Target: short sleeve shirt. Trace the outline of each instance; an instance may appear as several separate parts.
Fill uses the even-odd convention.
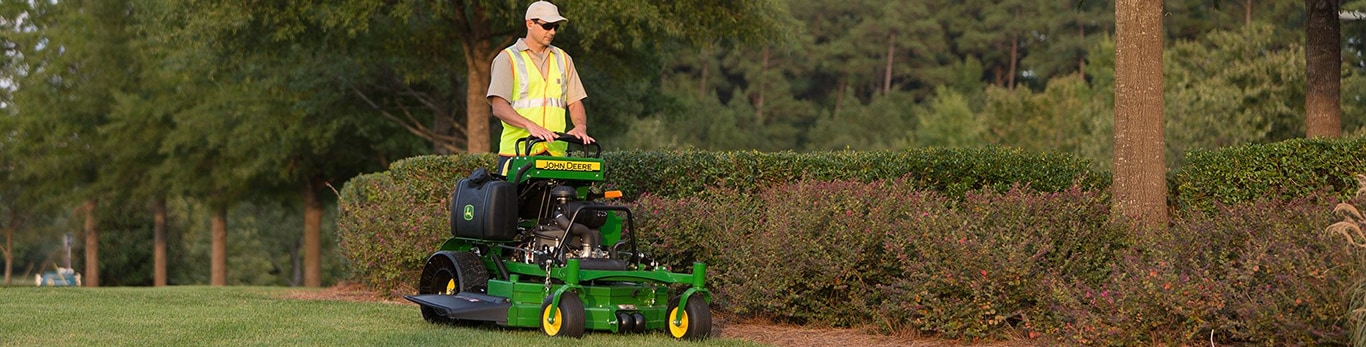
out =
[[[513,91],[513,79],[511,61],[507,51],[503,49],[492,61],[490,81],[486,97],[490,98],[496,96],[512,102],[511,96]],[[568,65],[565,69],[567,77],[567,91],[566,104],[572,104],[586,98],[586,93],[579,77],[572,58],[567,53],[563,53],[567,57]],[[550,48],[541,54],[528,52],[539,72],[545,74],[548,69],[548,60]],[[529,47],[525,44],[524,39],[518,39],[512,48],[517,51],[530,51]]]

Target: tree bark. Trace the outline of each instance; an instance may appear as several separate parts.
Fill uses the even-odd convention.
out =
[[[223,286],[227,285],[226,253],[227,249],[226,243],[227,223],[227,206],[212,206],[211,219],[211,286]]]
[[[891,87],[892,72],[894,61],[896,36],[895,32],[889,33],[889,38],[885,62],[884,76],[883,83],[882,94],[885,96],[889,94]]]
[[[1113,201],[1117,212],[1138,222],[1149,231],[1165,229],[1168,219],[1166,205],[1166,187],[1165,144],[1163,118],[1164,107],[1162,57],[1163,52],[1162,1],[1140,0],[1119,0],[1116,4],[1116,70],[1114,140],[1115,151]]]
[[[770,47],[765,45],[762,52],[762,60],[760,70],[758,77],[758,86],[757,99],[755,103],[756,121],[756,125],[762,127],[765,123],[764,117],[765,91],[770,59]]]
[[[154,286],[161,287],[167,285],[167,254],[166,241],[167,203],[165,197],[157,197],[153,203],[154,219]]]
[[[98,250],[98,231],[95,210],[97,206],[97,200],[91,198],[84,201],[82,209],[84,213],[85,255],[85,266],[83,280],[84,284],[89,287],[99,287]]]
[[[13,227],[4,229],[5,239],[4,253],[5,263],[4,285],[8,285],[12,284],[13,253],[12,239],[14,231]]]
[[[458,1],[453,4],[455,25],[467,34],[461,36],[462,51],[465,57],[468,80],[466,91],[466,147],[468,153],[486,153],[491,151],[490,122],[492,118],[491,108],[488,104],[486,95],[490,79],[492,61],[500,49],[493,46],[493,35],[486,12],[478,0],[466,4],[462,1]]]
[[[321,270],[321,230],[323,215],[323,207],[317,193],[318,186],[313,180],[309,180],[305,185],[303,193],[304,209],[304,252],[303,267],[304,287],[322,287]]]
[[[7,226],[4,230],[5,243],[3,249],[5,265],[4,280],[4,285],[11,285],[11,281],[13,261],[13,255],[12,238],[14,231],[13,226]]]
[[[4,284],[8,285],[12,284],[13,254],[13,246],[12,241],[13,235],[20,223],[17,210],[11,209],[6,223],[3,227],[5,241],[3,251],[5,266]]]
[[[1086,57],[1085,53],[1078,56],[1078,71],[1079,75],[1084,82],[1086,77],[1085,71]],[[1079,31],[1079,42],[1085,42],[1085,26],[1080,17],[1078,17],[1078,21],[1077,23]]]
[[[1307,17],[1306,32],[1306,129],[1308,138],[1323,137],[1332,138],[1341,137],[1341,109],[1340,105],[1341,59],[1339,0],[1306,0]]]

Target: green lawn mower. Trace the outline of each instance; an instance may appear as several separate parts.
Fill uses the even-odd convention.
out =
[[[598,143],[586,145],[573,136],[561,134],[555,141],[578,146],[567,156],[527,155],[541,140],[528,137],[517,142],[519,155],[508,160],[505,175],[494,175],[481,168],[456,184],[450,201],[452,237],[427,259],[418,283],[419,294],[404,297],[420,305],[423,318],[432,323],[455,324],[490,322],[513,327],[539,327],[549,336],[581,337],[586,329],[634,334],[664,328],[676,339],[702,339],[711,333],[710,293],[705,288],[706,264],[694,262],[691,274],[671,272],[638,250],[630,209],[602,202],[622,195],[616,191],[602,192],[594,183],[602,181],[605,166]]]

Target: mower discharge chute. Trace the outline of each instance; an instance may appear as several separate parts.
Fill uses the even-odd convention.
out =
[[[585,145],[573,136],[562,134],[555,140],[577,145],[577,156],[527,155],[541,140],[533,138],[518,140],[518,156],[509,159],[504,175],[493,175],[482,169],[459,181],[451,194],[451,238],[426,260],[418,285],[419,294],[404,297],[420,305],[423,318],[432,323],[495,322],[500,325],[518,327],[540,327],[547,335],[579,337],[587,330],[637,333],[664,328],[675,338],[702,339],[711,333],[710,294],[705,288],[706,264],[695,262],[691,274],[670,272],[636,249],[636,234],[630,209],[601,201],[621,196],[619,191],[598,192],[594,184],[603,180],[604,165],[599,144]],[[671,294],[671,286],[682,290]]]

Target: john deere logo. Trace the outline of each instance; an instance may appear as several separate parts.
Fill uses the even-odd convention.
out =
[[[463,216],[464,220],[469,221],[473,220],[474,216],[474,209],[473,205],[469,204],[468,204],[464,206],[463,211]]]

